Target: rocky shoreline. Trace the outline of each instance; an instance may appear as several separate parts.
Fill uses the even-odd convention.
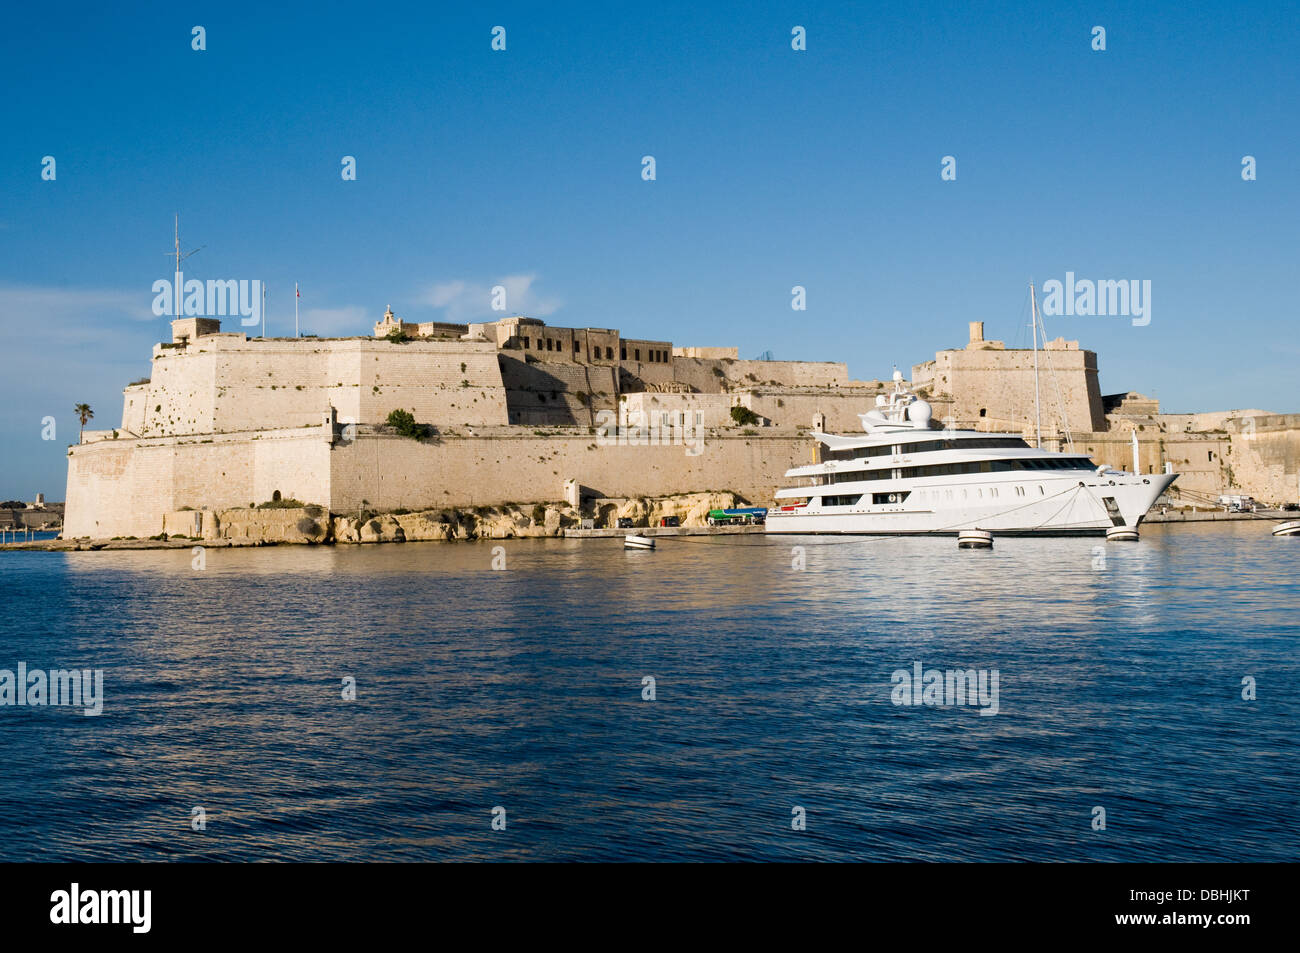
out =
[[[563,537],[566,530],[582,528],[584,520],[591,520],[595,528],[614,528],[619,519],[630,519],[635,527],[656,526],[662,517],[676,517],[683,527],[705,527],[709,510],[748,505],[747,501],[732,492],[706,492],[651,499],[600,499],[585,501],[580,508],[564,504],[519,504],[382,513],[334,514],[314,505],[235,509],[219,511],[178,511],[165,516],[162,534],[147,539],[127,538],[100,539],[84,538],[17,542],[0,546],[7,550],[73,551],[175,549],[197,546],[224,548],[275,545],[323,545]]]

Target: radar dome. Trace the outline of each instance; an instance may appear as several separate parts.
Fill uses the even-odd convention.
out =
[[[901,371],[896,369],[893,371],[892,380],[895,382],[900,382],[904,379]]]
[[[932,409],[930,404],[923,400],[917,400],[908,406],[908,417],[916,429],[927,429],[932,416]]]

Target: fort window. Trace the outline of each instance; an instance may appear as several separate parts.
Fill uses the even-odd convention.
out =
[[[613,350],[610,346],[605,349],[605,356],[607,360],[613,360]]]
[[[575,341],[573,343],[573,353],[578,354],[580,349],[579,342]]]
[[[546,340],[546,351],[553,351],[553,343],[552,339],[548,338]]]
[[[530,349],[530,341],[528,337],[523,337],[522,340],[524,349]]]
[[[979,416],[982,418],[986,416],[986,408],[981,408],[979,411]]]
[[[281,492],[279,490],[275,490],[272,495],[272,502],[280,502],[282,498]]]
[[[625,361],[627,358],[627,351],[625,346],[620,348],[620,359]]]
[[[640,349],[634,349],[634,357],[635,361],[640,362]]]

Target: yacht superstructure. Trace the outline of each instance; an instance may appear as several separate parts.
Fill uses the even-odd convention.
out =
[[[907,391],[900,372],[894,372],[894,392],[876,397],[877,407],[860,415],[865,433],[855,436],[813,433],[823,449],[815,463],[790,469],[786,474],[795,484],[778,491],[766,519],[767,533],[834,534],[958,534],[961,530],[982,529],[1001,534],[1098,535],[1113,527],[1136,527],[1163,491],[1176,480],[1176,474],[1132,474],[1095,465],[1086,455],[1034,449],[1019,435],[933,428],[929,404]]]

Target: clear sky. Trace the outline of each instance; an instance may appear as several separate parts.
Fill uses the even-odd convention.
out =
[[[1286,4],[673,4],[74,4],[6,4],[0,24],[0,322],[5,342],[0,388],[0,497],[63,499],[66,445],[77,440],[73,403],[91,403],[97,429],[120,424],[122,385],[149,373],[151,344],[170,338],[166,319],[151,314],[153,281],[170,277],[173,215],[179,212],[189,278],[262,279],[270,285],[269,333],[292,333],[293,281],[301,282],[303,329],[325,335],[367,334],[388,303],[404,320],[492,320],[487,289],[505,283],[516,311],[565,326],[599,326],[682,345],[739,345],[742,357],[846,361],[855,378],[881,378],[967,340],[966,321],[985,320],[987,337],[1028,345],[1028,283],[1066,277],[1151,280],[1151,324],[1135,328],[1128,317],[1048,317],[1046,328],[1098,352],[1103,393],[1138,389],[1172,412],[1246,407],[1298,412],[1297,258],[1300,202],[1300,13]],[[791,311],[792,286],[807,288],[807,311]],[[1258,180],[1242,181],[1242,156],[1255,156]],[[342,156],[356,157],[356,181],[341,179]],[[43,417],[57,418],[57,440],[41,440]],[[793,26],[806,27],[806,51],[791,50]],[[655,156],[657,179],[642,180],[642,156]],[[506,27],[506,51],[490,49],[495,25]],[[193,26],[206,28],[206,51],[191,49]],[[940,179],[945,155],[956,157],[956,180]],[[42,157],[54,156],[57,179],[42,180]],[[1106,51],[1092,50],[1095,25],[1106,28]]]

